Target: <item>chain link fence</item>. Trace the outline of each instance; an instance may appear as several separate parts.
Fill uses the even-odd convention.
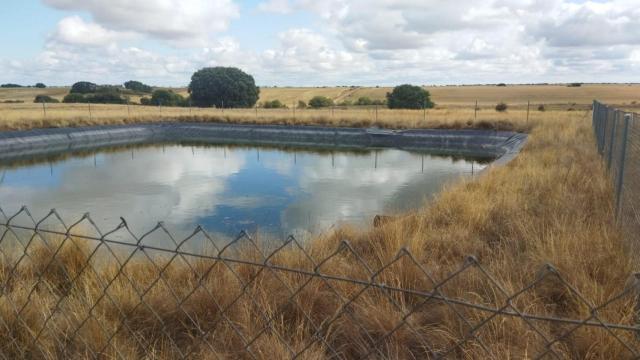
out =
[[[593,125],[596,137],[598,150],[602,156],[613,180],[615,192],[616,216],[619,223],[632,244],[640,244],[640,115],[613,108],[595,101],[593,108]]]
[[[122,359],[140,358],[157,359],[238,359],[331,359],[530,358],[534,359],[597,358],[631,359],[640,357],[640,342],[635,307],[639,284],[637,275],[611,297],[594,304],[550,264],[531,274],[522,288],[507,288],[474,257],[469,257],[451,272],[442,273],[414,257],[407,249],[386,260],[379,258],[345,240],[321,251],[290,237],[282,242],[263,244],[244,231],[223,247],[200,226],[185,239],[176,239],[161,223],[143,235],[134,234],[124,219],[114,228],[103,232],[88,214],[68,225],[54,209],[42,219],[35,219],[26,207],[13,214],[0,213],[0,358],[59,359],[67,358]],[[158,237],[170,240],[171,246],[155,246]]]

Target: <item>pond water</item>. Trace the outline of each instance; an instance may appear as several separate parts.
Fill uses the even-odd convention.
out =
[[[133,230],[142,233],[162,220],[172,231],[187,233],[199,224],[212,233],[233,237],[242,230],[271,234],[278,237],[289,235],[305,238],[346,222],[358,226],[371,224],[376,214],[392,214],[420,207],[449,181],[478,172],[491,161],[483,158],[442,156],[391,149],[375,149],[352,151],[333,149],[292,149],[256,147],[169,144],[107,150],[94,153],[70,154],[53,158],[0,164],[0,205],[6,213],[16,212],[22,205],[27,205],[36,219],[46,215],[51,208],[56,208],[67,222],[72,222],[88,211],[102,229],[114,228],[123,216]]]

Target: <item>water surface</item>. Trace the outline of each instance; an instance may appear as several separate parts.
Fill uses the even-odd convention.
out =
[[[7,214],[26,204],[36,218],[46,215],[51,208],[56,208],[69,223],[88,212],[101,228],[107,229],[118,224],[122,215],[134,231],[142,232],[151,228],[160,220],[177,233],[188,233],[198,224],[213,233],[231,237],[242,230],[271,234],[278,237],[291,234],[304,238],[346,222],[358,226],[369,225],[376,214],[392,214],[420,207],[449,181],[478,172],[488,164],[486,159],[444,156],[390,149],[372,149],[364,151],[343,151],[335,149],[287,149],[228,146],[197,146],[172,144],[131,148],[112,149],[91,154],[73,154],[53,159],[0,164],[0,205]]]

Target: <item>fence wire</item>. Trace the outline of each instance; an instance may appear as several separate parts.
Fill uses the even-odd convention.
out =
[[[616,218],[633,246],[640,244],[640,115],[619,110],[600,103],[594,101],[593,123],[598,149],[603,158],[612,178],[615,190]]]
[[[54,209],[42,219],[35,219],[26,207],[13,214],[0,211],[0,358],[56,359],[79,358],[107,359],[156,358],[324,359],[547,358],[559,359],[585,357],[629,359],[640,357],[640,340],[635,307],[640,277],[634,276],[618,294],[597,304],[584,297],[553,265],[544,266],[519,289],[507,289],[473,257],[469,257],[453,271],[442,274],[417,259],[408,250],[400,250],[393,259],[371,261],[371,255],[345,241],[320,256],[292,236],[278,244],[262,244],[243,231],[232,241],[222,247],[201,226],[185,239],[176,239],[162,223],[142,235],[133,234],[124,218],[116,228],[102,231],[88,214],[68,225]],[[599,339],[593,344],[587,344],[588,353],[577,352],[576,344],[587,339]],[[172,247],[154,245],[157,238],[170,239]],[[529,300],[542,298],[543,307],[530,306]],[[485,291],[471,290],[472,283],[480,283]],[[189,251],[196,242],[201,251]],[[469,291],[454,291],[468,285]]]

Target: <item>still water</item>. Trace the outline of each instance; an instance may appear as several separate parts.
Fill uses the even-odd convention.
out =
[[[358,226],[369,225],[376,214],[391,214],[419,207],[442,188],[445,183],[478,172],[488,164],[487,159],[441,156],[390,149],[357,151],[262,148],[219,145],[196,146],[176,144],[114,149],[90,154],[71,154],[63,157],[18,163],[0,163],[0,206],[7,213],[14,212],[26,204],[36,218],[46,215],[51,208],[56,208],[67,222],[72,222],[88,211],[101,229],[113,228],[124,217],[132,229],[140,233],[151,228],[160,220],[177,233],[187,233],[199,225],[217,235],[234,236],[241,230],[256,231],[280,237],[292,234],[304,238],[346,222]]]

